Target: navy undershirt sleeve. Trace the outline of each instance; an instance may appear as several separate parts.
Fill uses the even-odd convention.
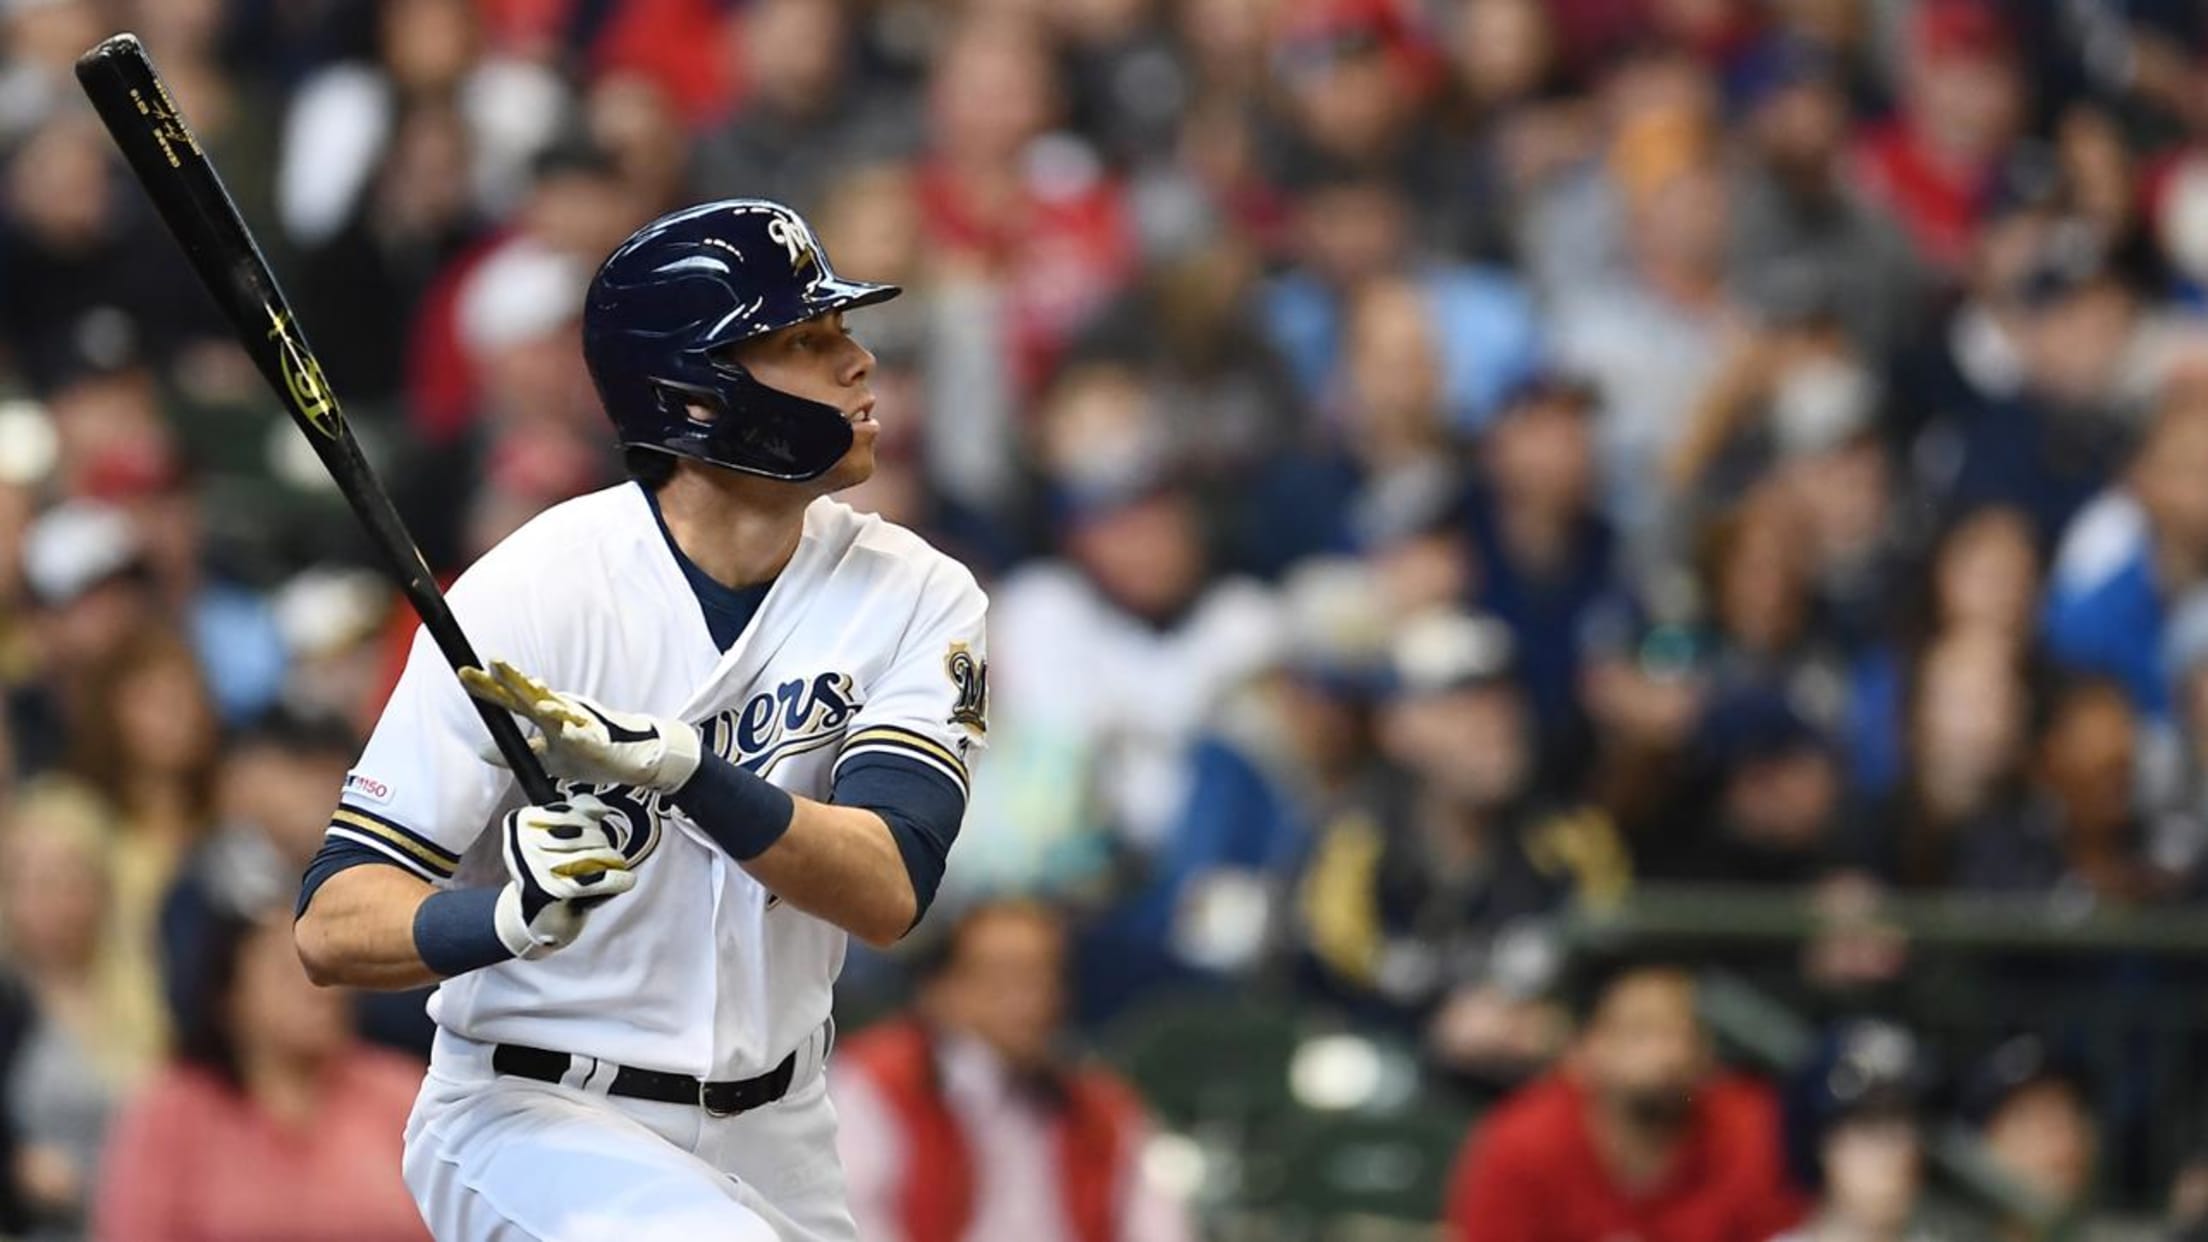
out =
[[[837,804],[865,808],[879,815],[889,827],[909,875],[916,899],[915,925],[931,905],[938,889],[965,810],[965,798],[957,785],[946,776],[920,761],[881,753],[867,753],[854,757],[838,771],[831,799]]]
[[[295,918],[302,916],[320,887],[338,873],[352,867],[367,864],[396,865],[385,855],[364,845],[336,837],[326,837],[317,853],[309,863],[302,878],[301,887],[295,910]]]

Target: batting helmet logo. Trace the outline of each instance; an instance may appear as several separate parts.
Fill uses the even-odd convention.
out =
[[[796,218],[779,215],[767,225],[768,237],[784,246],[793,275],[812,269],[812,280],[818,280],[820,265],[817,258],[817,243],[804,223]]]

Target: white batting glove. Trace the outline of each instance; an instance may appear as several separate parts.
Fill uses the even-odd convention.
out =
[[[508,814],[503,823],[502,854],[511,880],[499,896],[494,917],[499,938],[516,957],[534,959],[568,945],[580,934],[590,909],[605,899],[630,891],[636,880],[608,818],[616,813],[599,799],[586,794],[556,804],[522,807]]]
[[[458,673],[468,692],[478,699],[530,720],[541,732],[529,742],[552,776],[584,784],[625,786],[671,792],[685,784],[699,765],[702,747],[698,730],[682,721],[613,710],[583,696],[556,691],[503,660],[492,660],[488,671],[466,667]]]

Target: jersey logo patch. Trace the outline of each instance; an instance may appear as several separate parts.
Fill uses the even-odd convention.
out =
[[[357,772],[347,774],[344,783],[344,795],[350,798],[388,805],[392,791],[388,784]]]
[[[987,699],[986,662],[974,654],[966,642],[952,642],[945,659],[945,671],[957,693],[948,720],[967,729],[977,736],[986,734]]]

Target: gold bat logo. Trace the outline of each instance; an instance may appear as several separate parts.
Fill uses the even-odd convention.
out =
[[[148,100],[138,89],[131,90],[131,99],[137,111],[148,120],[151,133],[172,169],[181,165],[180,148],[196,156],[201,154],[195,139],[167,91],[166,85],[157,80],[155,86],[160,95],[157,100]]]
[[[268,337],[277,342],[279,362],[286,390],[296,412],[319,433],[334,440],[342,429],[342,418],[334,395],[327,384],[320,365],[294,333],[287,315],[272,308],[269,312],[272,324]]]

